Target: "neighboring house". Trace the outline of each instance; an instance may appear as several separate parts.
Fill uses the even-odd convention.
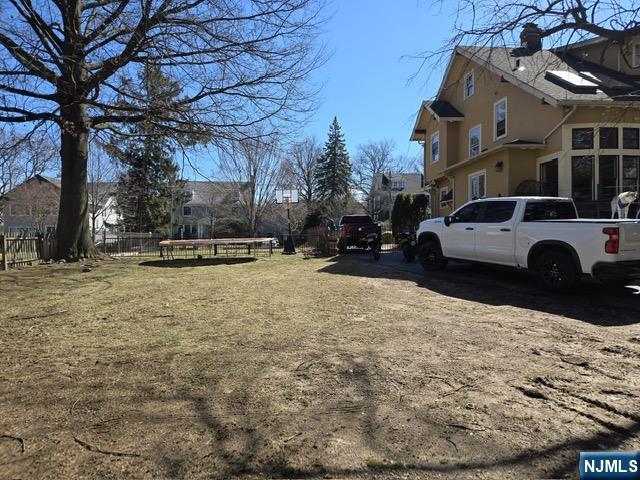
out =
[[[111,233],[117,231],[121,217],[117,211],[116,196],[117,182],[91,182],[88,184],[89,206],[89,224],[95,240],[99,240],[104,234]]]
[[[25,235],[47,234],[55,230],[57,222],[59,197],[60,193],[60,180],[40,175],[36,175],[15,187],[0,198],[0,207],[3,211],[4,223],[3,233],[10,236]]]
[[[395,199],[400,194],[413,194],[424,193],[424,176],[420,173],[393,173],[379,173],[374,175],[372,185],[368,211],[376,217],[388,218]]]
[[[554,49],[543,49],[539,28],[527,23],[521,35],[522,45],[518,47],[457,47],[450,61],[436,99],[422,103],[411,137],[424,145],[424,165],[427,189],[431,196],[433,215],[445,215],[473,198],[519,194],[559,195],[574,198],[581,216],[610,216],[609,203],[614,196],[623,191],[640,189],[640,105],[637,101],[640,90],[640,38],[633,37],[620,44],[612,44],[603,39],[597,38]]]
[[[42,175],[37,175],[20,184],[0,198],[0,207],[3,211],[4,221],[3,232],[8,235],[21,235],[49,234],[55,230],[58,217],[58,207],[60,199],[60,180]],[[89,217],[90,227],[95,228],[95,235],[98,239],[103,232],[111,230],[117,223],[119,218],[116,212],[115,205],[114,183],[88,184],[89,202]]]
[[[216,223],[225,218],[234,217],[240,197],[240,190],[236,182],[212,181],[187,181],[184,188],[184,201],[177,205],[174,211],[174,218],[172,222],[174,238],[212,238],[216,233]]]

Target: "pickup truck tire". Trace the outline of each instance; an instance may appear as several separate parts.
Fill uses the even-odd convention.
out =
[[[437,271],[442,270],[446,267],[448,260],[443,255],[442,250],[437,241],[429,240],[419,246],[418,255],[419,260],[422,266],[425,271]]]
[[[540,254],[536,260],[534,270],[537,276],[538,282],[541,287],[552,292],[565,293],[571,292],[576,288],[579,278],[573,259],[570,254],[559,250],[550,250]]]
[[[341,238],[338,242],[338,246],[337,244],[339,254],[345,254],[346,252],[346,248],[345,243]]]

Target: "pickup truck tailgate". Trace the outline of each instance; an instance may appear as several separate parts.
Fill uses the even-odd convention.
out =
[[[640,260],[640,223],[632,223],[620,223],[620,241],[619,260],[623,261],[632,260]]]

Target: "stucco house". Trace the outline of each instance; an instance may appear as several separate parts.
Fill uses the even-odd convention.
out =
[[[545,49],[537,25],[527,24],[521,34],[521,45],[517,48],[458,46],[453,53],[436,97],[422,103],[410,139],[424,144],[424,165],[426,188],[432,199],[433,215],[445,215],[473,198],[519,194],[541,194],[573,197],[582,216],[610,216],[609,202],[621,191],[640,190],[640,110],[638,101],[640,89],[640,37],[630,37],[624,43],[613,44],[601,38],[575,43],[559,48]]]

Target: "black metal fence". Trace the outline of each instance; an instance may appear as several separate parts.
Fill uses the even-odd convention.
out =
[[[105,233],[97,238],[95,244],[96,248],[104,254],[116,257],[125,257],[140,256],[149,257],[160,256],[160,251],[159,242],[163,239],[161,236],[147,233],[125,232],[119,233]]]
[[[296,252],[304,254],[308,256],[330,256],[339,254],[338,247],[339,235],[334,232],[316,230],[303,233],[295,233],[292,235]],[[390,231],[383,231],[382,236],[381,253],[389,253],[398,249],[398,243]],[[275,235],[278,244],[278,248],[282,250],[286,241],[288,234],[284,233]],[[364,252],[366,249],[358,248],[348,248],[346,253],[355,253]]]

